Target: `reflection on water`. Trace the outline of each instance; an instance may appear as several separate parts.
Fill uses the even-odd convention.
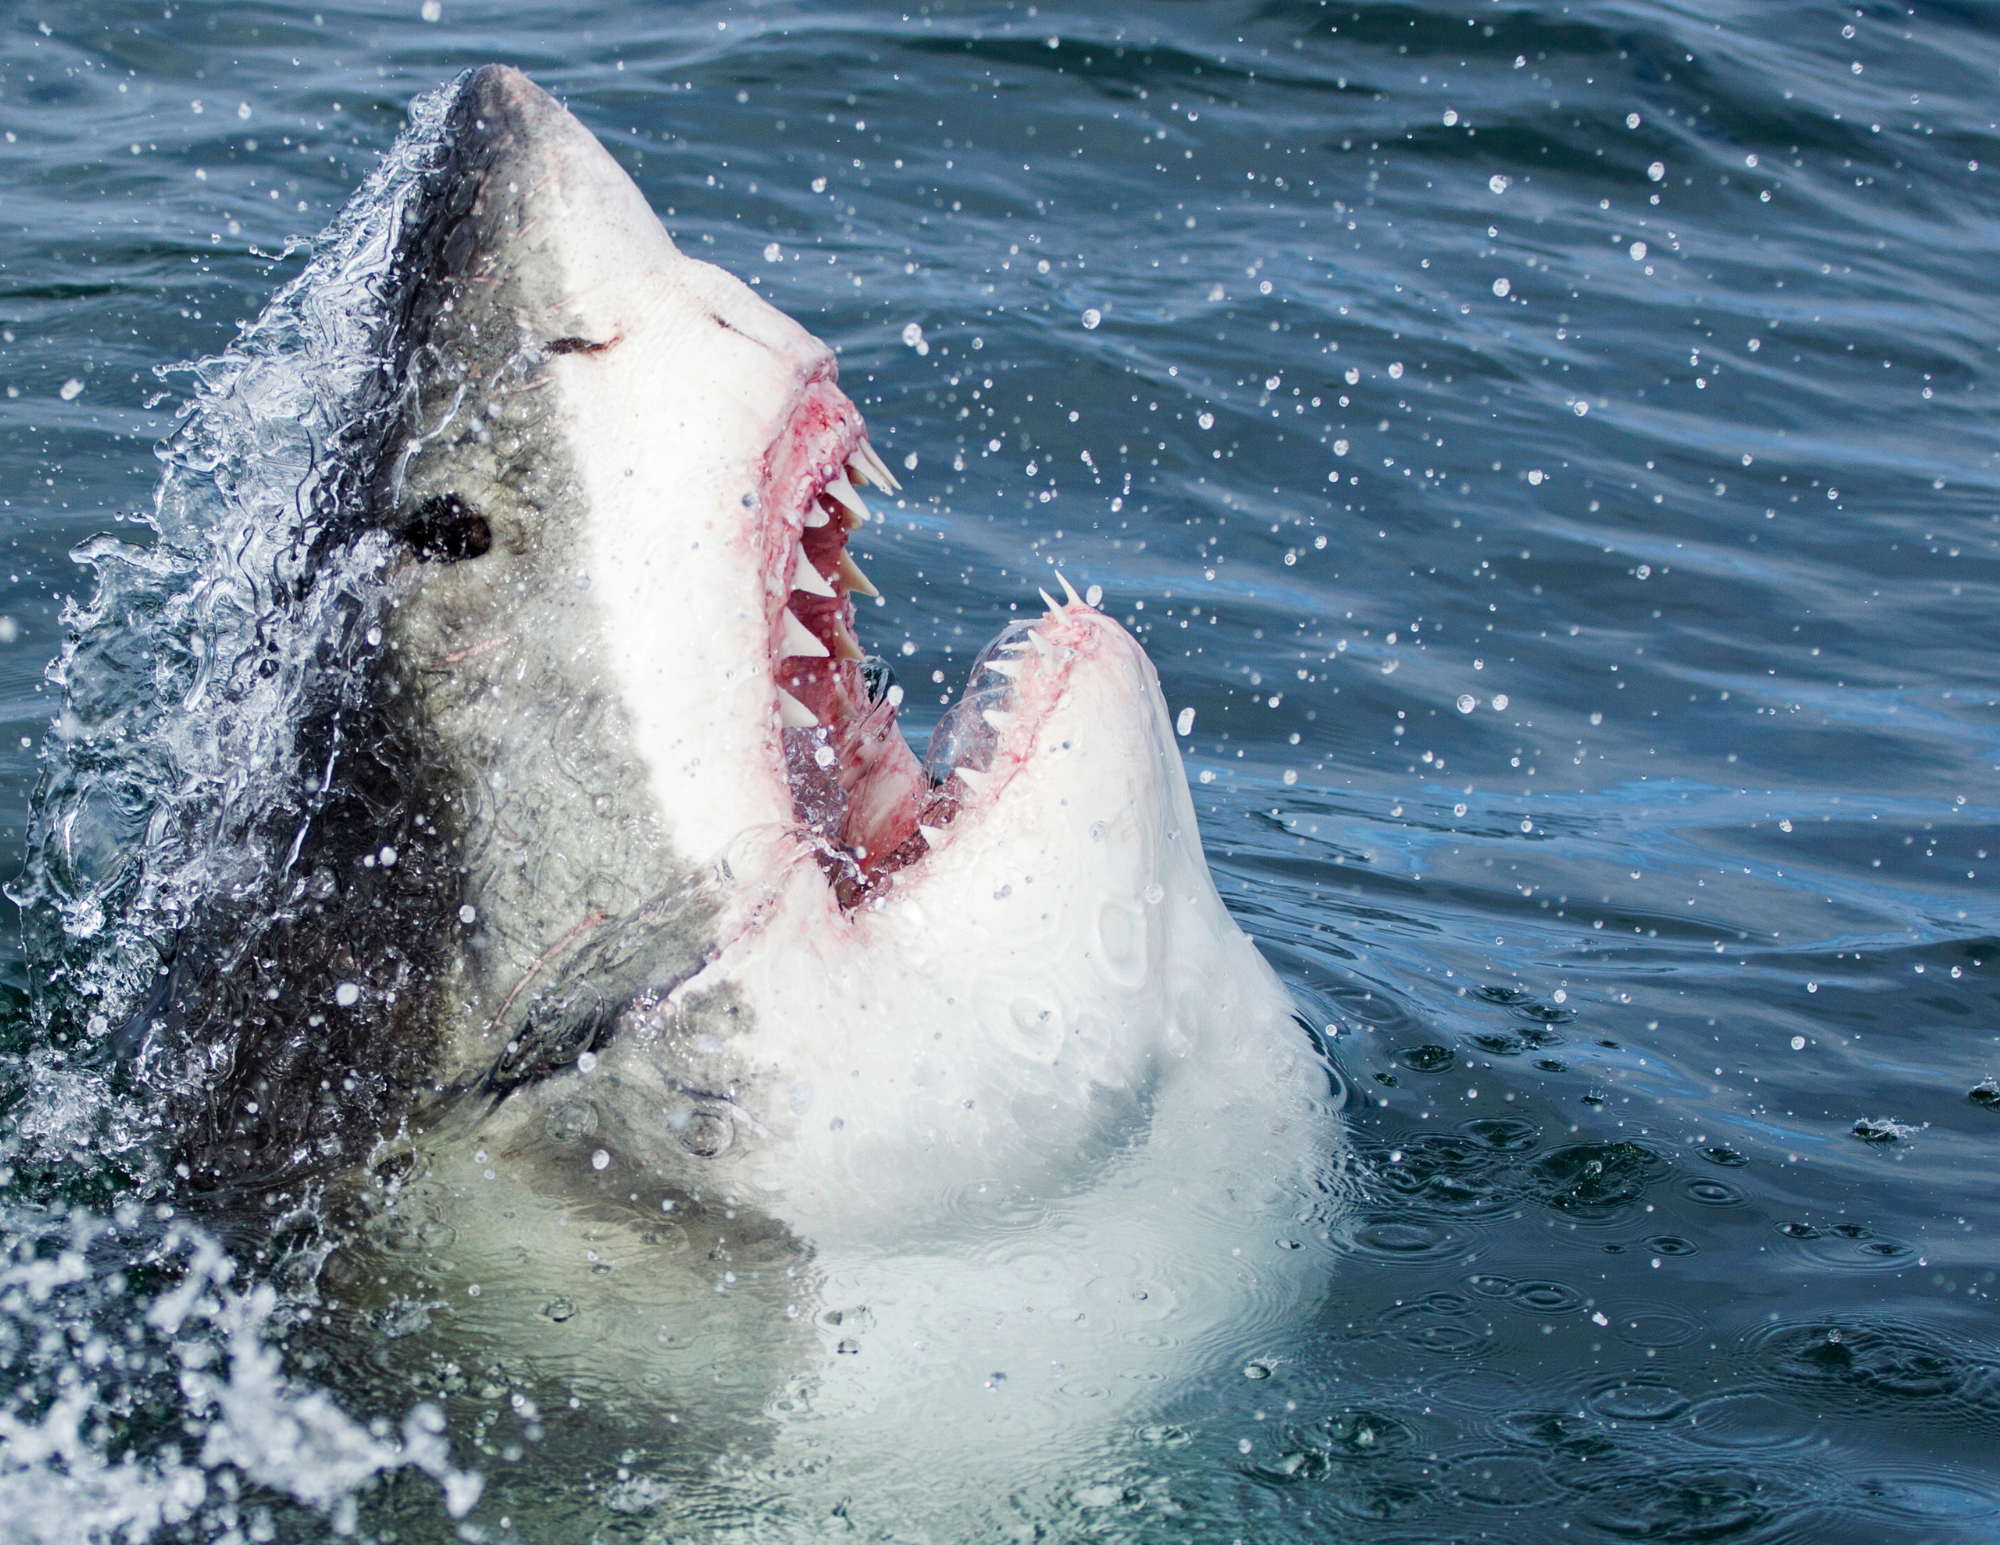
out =
[[[17,852],[55,703],[39,674],[61,641],[57,599],[88,588],[64,554],[149,499],[156,442],[187,385],[154,366],[216,353],[302,261],[285,239],[320,229],[388,144],[410,99],[464,64],[505,56],[560,92],[633,171],[682,244],[739,272],[841,349],[843,377],[908,487],[863,562],[884,593],[865,641],[894,662],[919,739],[1053,561],[1142,634],[1164,678],[1223,893],[1331,1040],[1348,1084],[1361,1196],[1317,1311],[1130,1426],[1114,1459],[1024,1474],[1013,1521],[1057,1534],[1671,1540],[1990,1539],[2000,1498],[1992,1153],[2000,1112],[1970,1095],[2000,1074],[1994,1007],[1993,391],[1991,32],[1959,13],[1633,6],[1494,13],[1431,7],[681,9],[444,4],[163,10],[98,2],[16,20],[0,49],[14,241],[0,275],[0,489],[14,555],[0,571],[6,829]],[[523,1312],[526,1347],[393,1388],[362,1350],[272,1312],[294,1400],[322,1387],[371,1531],[413,1538],[451,1527],[404,1418],[428,1403],[488,1488],[465,1522],[508,1539],[498,1498],[541,1483],[608,1539],[734,1529],[774,1492],[768,1454],[615,1442],[514,1362],[585,1322],[583,1293],[551,1291]],[[25,1377],[4,1438],[8,1515],[74,1540],[97,1518],[49,1478],[95,1475],[110,1518],[161,1519],[173,1485],[205,1485],[196,1533],[316,1527],[338,1488],[182,1437],[175,1341],[107,1288],[75,1315],[21,1277],[3,1310]],[[68,1223],[27,1210],[77,1199],[108,1216],[138,1160],[143,1093],[119,1087],[83,1012],[72,1045],[37,1047],[14,958],[10,1244],[59,1262]],[[146,812],[101,804],[64,839],[80,872],[111,874]],[[375,1313],[382,1359],[425,1340],[423,1297]],[[34,1448],[64,1390],[100,1391],[66,1450]],[[92,1340],[162,1362],[137,1383],[92,1372]]]

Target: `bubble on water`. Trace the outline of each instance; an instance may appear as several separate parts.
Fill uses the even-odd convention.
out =
[[[1587,415],[1589,411],[1589,404],[1580,398],[1572,404],[1574,413],[1580,417]]]
[[[1791,1047],[1794,1051],[1802,1051],[1806,1045],[1806,1038],[1802,1035],[1794,1035],[1791,1039],[1790,1043]]]
[[[601,1148],[594,1151],[591,1157],[592,1170],[601,1171],[607,1168],[610,1162],[609,1152]]]
[[[827,178],[822,175],[812,179],[810,185],[811,191],[817,194],[825,192],[827,187]]]
[[[780,244],[774,241],[766,245],[763,251],[763,257],[766,262],[777,262],[781,260],[782,252]]]
[[[1291,786],[1296,784],[1298,777],[1297,771],[1288,769],[1282,774],[1282,783],[1286,786]]]
[[[915,451],[905,455],[903,459],[903,465],[906,471],[915,471],[919,464],[919,456]]]
[[[419,13],[422,20],[428,23],[435,23],[441,21],[442,7],[440,0],[423,0]]]
[[[84,384],[82,380],[73,377],[66,380],[58,390],[58,397],[65,402],[73,400],[83,392]]]
[[[1265,379],[1264,386],[1267,391],[1274,391],[1278,389],[1281,383],[1281,377],[1274,375]]]
[[[1459,120],[1459,115],[1455,109],[1447,109],[1443,115],[1442,122],[1447,127],[1455,126]]]
[[[1503,194],[1510,185],[1510,178],[1500,174],[1494,174],[1489,178],[1488,185],[1491,191],[1496,195]]]
[[[1664,163],[1659,161],[1654,161],[1647,167],[1647,175],[1650,181],[1661,182],[1667,173]]]
[[[924,338],[923,329],[919,323],[913,321],[906,324],[901,331],[901,340],[904,344],[913,348],[922,342]]]
[[[1642,261],[1646,256],[1649,250],[1647,244],[1642,241],[1633,241],[1628,248],[1629,256],[1635,261]]]
[[[1628,129],[1635,130],[1640,127],[1642,121],[1640,113],[1630,111],[1625,117],[1625,124]]]
[[[1511,293],[1511,280],[1504,276],[1495,279],[1492,283],[1492,292],[1495,296],[1504,298]]]
[[[1144,892],[1144,899],[1148,904],[1157,905],[1164,899],[1165,893],[1163,887],[1156,882],[1148,885]]]
[[[458,911],[458,915],[460,922],[469,926],[477,920],[477,912],[474,906],[467,904],[461,906]]]
[[[343,982],[336,987],[335,996],[336,1003],[342,1007],[352,1007],[359,1001],[360,991],[358,985],[350,982]]]
[[[1215,421],[1213,413],[1208,411],[1204,411],[1197,415],[1197,422],[1200,428],[1205,431],[1213,429]]]
[[[1081,319],[1082,325],[1086,330],[1094,330],[1099,326],[1102,320],[1102,312],[1098,309],[1093,307],[1084,309]]]
[[[1477,700],[1472,694],[1460,694],[1456,700],[1456,707],[1462,714],[1470,714],[1477,708]]]
[[[1399,379],[1403,376],[1405,368],[1401,362],[1393,362],[1387,367],[1387,372],[1391,379]]]
[[[1197,710],[1190,706],[1182,709],[1177,717],[1176,724],[1177,733],[1182,736],[1187,736],[1191,733],[1195,720]]]

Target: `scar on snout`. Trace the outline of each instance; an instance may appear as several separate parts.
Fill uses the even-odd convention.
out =
[[[443,657],[443,663],[448,665],[458,663],[493,652],[505,646],[510,638],[504,634],[452,652]]]
[[[622,334],[600,341],[595,341],[576,336],[567,336],[553,340],[544,345],[550,354],[562,354],[583,353],[594,354],[606,351],[622,341]]]

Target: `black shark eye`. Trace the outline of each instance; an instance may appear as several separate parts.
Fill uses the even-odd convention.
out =
[[[456,494],[445,494],[430,498],[416,510],[401,532],[421,562],[455,562],[482,556],[492,547],[492,530],[485,517],[469,507]]]

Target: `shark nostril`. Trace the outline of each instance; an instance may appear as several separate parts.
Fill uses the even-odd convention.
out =
[[[443,494],[431,498],[420,505],[404,526],[401,534],[421,562],[454,562],[481,557],[489,551],[493,541],[490,522],[455,494]]]

